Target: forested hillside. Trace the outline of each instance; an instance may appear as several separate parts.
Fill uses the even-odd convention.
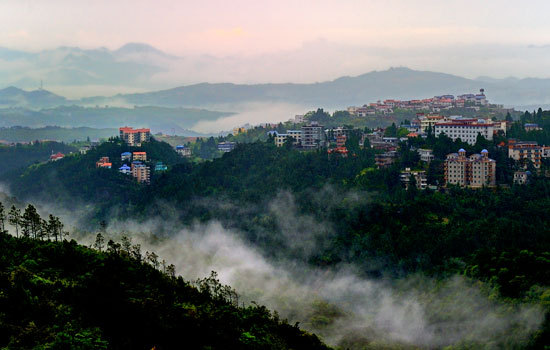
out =
[[[211,161],[193,163],[179,157],[168,144],[152,141],[142,147],[152,159],[161,160],[170,166],[168,171],[154,175],[150,186],[138,184],[117,172],[120,153],[130,149],[115,139],[101,145],[87,154],[68,157],[57,162],[33,167],[22,173],[4,177],[14,194],[20,199],[45,198],[60,205],[93,204],[92,210],[82,223],[85,229],[98,230],[101,222],[130,218],[139,222],[154,218],[172,220],[182,225],[215,221],[242,234],[244,238],[273,260],[305,263],[315,267],[334,267],[351,263],[363,276],[399,278],[419,273],[441,280],[458,273],[491,288],[491,297],[512,305],[523,303],[538,305],[546,310],[547,320],[539,332],[532,335],[528,346],[535,349],[549,343],[550,327],[549,309],[550,279],[550,179],[534,174],[530,185],[512,185],[512,174],[517,165],[506,157],[506,149],[499,146],[504,138],[498,136],[491,143],[480,137],[474,146],[442,136],[412,139],[401,145],[397,162],[389,168],[376,169],[374,161],[377,150],[359,147],[359,138],[352,134],[347,145],[351,155],[347,158],[327,156],[326,150],[301,152],[289,147],[276,148],[272,140],[238,145],[235,150]],[[405,167],[425,169],[431,183],[442,183],[441,157],[462,147],[470,153],[486,148],[498,164],[496,178],[501,187],[474,190],[451,187],[445,190],[406,190],[400,185],[399,172]],[[437,159],[428,165],[422,163],[412,146],[432,148]],[[113,169],[95,169],[95,161],[101,156],[114,157]],[[308,247],[288,239],[288,229],[308,240]],[[168,234],[161,225],[155,229],[157,234]],[[529,138],[532,134],[518,134],[519,139]]]
[[[241,306],[237,295],[231,288],[221,285],[214,275],[192,283],[175,276],[175,271],[157,260],[156,254],[147,252],[142,254],[138,245],[130,246],[110,241],[105,247],[99,243],[94,250],[80,245],[73,240],[55,242],[42,235],[40,240],[28,237],[16,238],[2,231],[0,238],[0,347],[8,349],[207,349],[328,349],[317,338],[280,319],[264,307],[259,305]]]
[[[77,151],[76,148],[62,143],[54,142],[38,142],[31,145],[21,144],[17,144],[14,146],[8,146],[0,145],[0,156],[2,160],[2,166],[0,166],[0,175],[10,171],[27,167],[34,163],[40,163],[48,161],[51,154],[59,152],[66,154]]]

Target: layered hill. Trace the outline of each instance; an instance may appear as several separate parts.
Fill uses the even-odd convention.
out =
[[[160,264],[153,258],[149,259],[136,248],[123,248],[111,243],[108,251],[90,249],[71,241],[56,242],[14,237],[0,231],[0,249],[3,253],[0,259],[0,284],[2,292],[0,299],[0,347],[14,349],[152,349],[327,349],[318,338],[280,320],[264,307],[255,305],[246,307],[236,305],[237,295],[230,288],[220,285],[214,275],[193,285],[172,272],[166,273],[158,270]]]

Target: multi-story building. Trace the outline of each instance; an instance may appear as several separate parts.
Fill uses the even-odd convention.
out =
[[[303,148],[307,148],[309,149],[321,147],[323,143],[325,138],[323,127],[316,122],[311,122],[310,124],[302,126],[301,130],[302,132],[302,140],[301,144]]]
[[[347,139],[347,137],[344,133],[343,135],[338,135],[336,138],[336,144],[338,148],[345,147]]]
[[[140,146],[144,142],[148,142],[150,139],[150,128],[134,129],[131,127],[122,127],[118,129],[120,133],[120,138],[130,146]]]
[[[541,159],[543,155],[543,146],[538,145],[537,141],[518,141],[510,138],[508,146],[508,156],[516,161],[523,162],[527,160],[531,162],[536,169],[540,168],[541,164]]]
[[[147,156],[146,152],[133,152],[133,160],[136,161],[147,161]]]
[[[433,150],[429,149],[418,149],[417,151],[420,156],[420,160],[427,163],[432,162],[430,161],[434,160]]]
[[[150,171],[149,167],[142,163],[138,161],[134,161],[132,164],[131,170],[131,174],[137,181],[141,183],[145,183],[149,184],[150,182]]]
[[[235,136],[242,133],[246,133],[246,129],[243,127],[238,127],[233,129],[233,135],[235,135]]]
[[[184,145],[177,145],[176,148],[175,148],[177,153],[181,156],[186,157],[190,157],[192,154],[192,149]]]
[[[278,147],[282,147],[286,141],[288,137],[288,134],[283,134],[275,133],[275,139],[274,137],[275,145]]]
[[[488,157],[488,151],[484,149],[480,154],[474,154],[467,158],[465,149],[460,149],[457,153],[448,154],[444,165],[445,181],[446,184],[458,185],[465,187],[478,188],[486,186],[493,187],[496,183],[496,162]]]
[[[426,189],[428,185],[427,180],[426,171],[413,171],[409,168],[404,169],[406,170],[400,172],[400,181],[405,187],[407,189],[409,188],[412,176],[415,180],[416,184],[416,188],[421,189],[421,190]]]
[[[462,142],[466,142],[471,145],[475,145],[479,133],[486,139],[489,140],[493,140],[494,130],[493,123],[487,123],[483,120],[471,119],[456,119],[451,121],[436,123],[433,128],[435,136],[442,134],[442,133],[449,137],[454,141],[460,138]]]
[[[478,105],[485,106],[489,103],[488,102],[484,93],[484,88],[480,89],[480,93],[475,95],[475,104]]]
[[[293,145],[300,145],[302,141],[302,131],[300,130],[287,130],[287,132],[283,134],[280,134],[276,132],[274,132],[275,141],[275,145],[278,147],[282,147],[288,138],[292,138],[293,140]]]
[[[438,115],[429,115],[427,116],[420,116],[418,119],[420,123],[420,131],[425,132],[426,132],[431,128],[433,132],[434,125],[437,123],[445,122],[451,120],[447,117]]]
[[[237,143],[233,142],[226,141],[224,142],[220,142],[217,146],[217,148],[218,150],[226,153],[231,151],[235,148],[236,144]]]
[[[514,184],[522,185],[527,184],[530,178],[531,174],[529,171],[515,171],[514,174],[513,180]]]
[[[397,152],[395,151],[389,151],[384,153],[375,155],[375,162],[378,168],[383,168],[388,167],[392,164],[394,163],[398,156]]]

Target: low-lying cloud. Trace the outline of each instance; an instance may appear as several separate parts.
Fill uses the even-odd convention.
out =
[[[187,280],[195,280],[209,275],[211,271],[216,271],[221,282],[232,286],[240,296],[240,302],[264,304],[291,322],[299,322],[302,327],[319,335],[329,344],[352,349],[361,349],[367,346],[397,345],[407,347],[438,348],[453,344],[480,346],[491,348],[506,348],[523,344],[531,333],[538,329],[543,319],[543,310],[536,305],[526,304],[509,305],[489,298],[486,290],[487,286],[460,276],[439,280],[419,274],[397,279],[383,278],[367,278],[355,265],[343,264],[332,268],[314,267],[296,259],[284,258],[284,254],[269,258],[257,247],[251,245],[237,229],[228,229],[218,221],[184,226],[176,219],[177,211],[162,217],[153,217],[143,222],[129,219],[111,220],[105,234],[107,239],[119,240],[125,234],[146,251],[155,251],[160,259],[175,265],[177,273]],[[320,235],[330,236],[333,232],[331,226],[323,222],[314,222],[314,217],[297,214],[295,199],[291,193],[281,191],[267,206],[267,212],[275,219],[286,245],[281,248],[308,254],[324,241]],[[42,213],[54,212],[68,222],[78,226],[78,217],[87,213],[75,209],[62,211],[48,204],[38,205]],[[87,245],[93,244],[95,234],[75,230],[72,237]],[[364,204],[370,200],[362,194],[342,193],[346,201]],[[318,197],[335,196],[329,186],[319,191]]]

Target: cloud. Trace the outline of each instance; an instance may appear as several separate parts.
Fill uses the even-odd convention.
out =
[[[120,240],[122,235],[127,235],[145,251],[155,251],[167,264],[174,263],[178,274],[191,281],[208,276],[212,270],[217,272],[221,282],[234,288],[240,296],[240,302],[248,303],[255,302],[269,307],[291,322],[299,322],[302,327],[316,333],[331,345],[357,349],[373,345],[397,345],[436,348],[460,344],[466,346],[493,346],[497,348],[510,348],[523,345],[531,333],[538,329],[544,319],[544,312],[539,306],[530,304],[505,304],[488,298],[483,284],[458,276],[442,279],[435,279],[419,274],[397,279],[382,278],[374,279],[365,277],[357,266],[345,264],[329,268],[312,266],[297,259],[284,258],[286,249],[301,252],[307,257],[312,248],[322,249],[322,236],[331,236],[332,228],[321,219],[314,223],[312,215],[299,215],[295,207],[295,199],[289,192],[281,192],[265,206],[274,219],[285,243],[282,254],[268,258],[264,253],[244,239],[245,234],[215,221],[200,224],[184,225],[177,220],[178,213],[170,203],[158,203],[158,210],[151,210],[147,220],[112,219],[107,228],[106,239]],[[63,210],[48,204],[38,206],[42,215],[51,212],[61,216],[68,226],[79,225],[78,220],[88,216],[89,207],[72,206],[70,210]],[[350,205],[365,205],[370,200],[361,193],[335,193],[332,188],[326,187],[310,198],[314,201],[334,195]],[[71,236],[87,246],[93,243],[95,234],[76,229]],[[231,202],[216,201],[220,207],[235,212],[253,214],[256,209],[236,207]],[[115,209],[110,217],[119,217]],[[164,215],[156,216],[157,211]]]
[[[204,133],[216,133],[222,131],[229,131],[238,126],[243,126],[248,124],[253,125],[257,125],[261,123],[275,123],[287,121],[298,114],[303,114],[307,107],[284,103],[251,103],[249,104],[223,105],[211,106],[218,110],[235,110],[240,111],[235,114],[212,121],[199,121],[190,128],[194,131]]]

